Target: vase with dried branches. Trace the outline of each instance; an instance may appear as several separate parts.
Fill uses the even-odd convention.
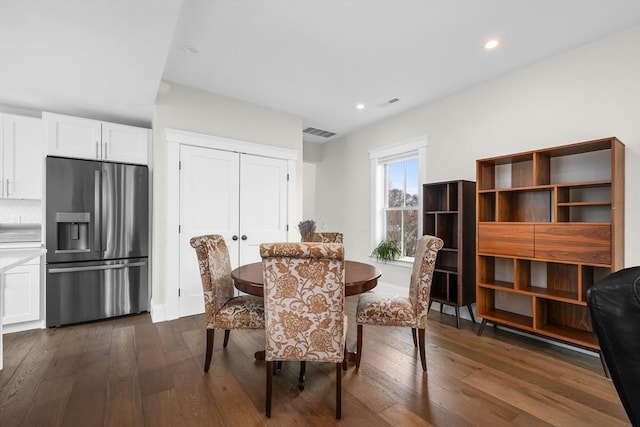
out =
[[[307,219],[298,223],[298,229],[301,235],[301,241],[305,241],[309,242],[313,241],[313,236],[315,232],[316,226],[315,221],[311,219]]]

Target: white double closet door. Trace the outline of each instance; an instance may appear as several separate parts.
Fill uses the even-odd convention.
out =
[[[260,261],[259,245],[264,242],[287,241],[287,213],[288,207],[287,160],[212,149],[182,145],[180,151],[180,301],[179,305],[180,317],[204,312],[203,294],[199,269],[195,252],[190,243],[191,237],[209,234],[221,234],[228,246],[232,268],[249,263]]]

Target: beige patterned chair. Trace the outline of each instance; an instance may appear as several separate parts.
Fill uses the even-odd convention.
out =
[[[264,307],[262,298],[250,295],[234,297],[234,290],[233,281],[230,275],[231,270],[228,249],[221,235],[206,235],[192,238],[189,242],[195,250],[197,255],[204,294],[206,330],[206,353],[204,371],[208,372],[211,362],[214,340],[214,329],[220,329],[225,330],[223,347],[227,346],[231,329],[264,329]]]
[[[266,389],[266,416],[271,417],[271,407],[273,361],[298,361],[331,362],[336,363],[336,419],[341,419],[341,367],[346,367],[345,352],[345,340],[347,328],[347,321],[344,311],[345,299],[344,276],[344,252],[342,244],[303,242],[299,243],[282,243],[262,244],[259,249],[263,260],[264,274]]]
[[[363,325],[384,326],[402,326],[412,328],[414,345],[419,346],[420,355],[423,371],[427,371],[425,348],[425,329],[427,325],[427,318],[433,272],[438,251],[443,247],[443,241],[437,237],[426,235],[420,238],[417,245],[409,291],[409,297],[369,293],[359,296],[356,316],[357,328],[357,345],[356,368],[359,368],[362,352],[362,339]],[[418,342],[416,338],[416,328],[418,332]]]
[[[313,234],[313,242],[332,243],[343,243],[343,234],[339,232],[317,232]]]

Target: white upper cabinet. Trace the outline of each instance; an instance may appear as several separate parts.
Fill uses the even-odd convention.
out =
[[[0,197],[15,199],[42,199],[42,174],[44,159],[44,151],[42,141],[42,133],[41,120],[37,118],[5,114],[0,114],[1,131],[0,136],[0,178],[1,182]]]
[[[104,160],[118,161],[142,164],[148,164],[148,144],[150,132],[149,129],[117,124],[102,122],[102,139],[103,149],[102,154]]]
[[[48,155],[52,155],[68,157],[115,161],[139,164],[148,164],[148,152],[150,136],[150,130],[148,129],[51,113],[43,112],[47,153]]]

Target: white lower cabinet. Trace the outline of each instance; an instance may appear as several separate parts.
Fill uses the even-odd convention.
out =
[[[17,323],[32,321],[36,321],[40,319],[40,274],[41,270],[40,257],[14,268],[5,273],[4,281],[3,315],[2,322],[4,326]]]

